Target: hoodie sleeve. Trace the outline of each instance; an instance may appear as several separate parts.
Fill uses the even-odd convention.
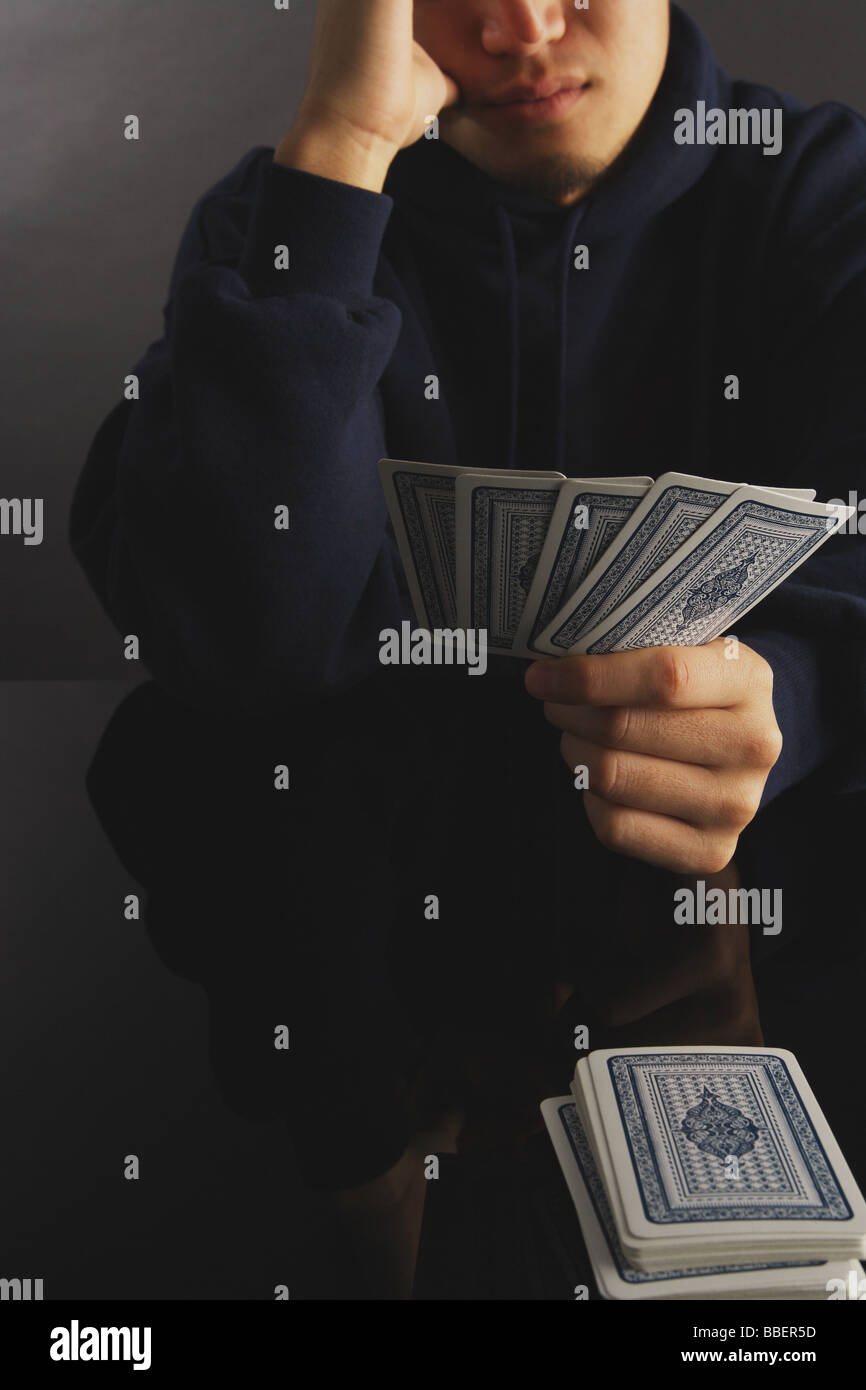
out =
[[[779,213],[767,302],[770,306],[764,390],[767,446],[784,461],[785,479],[790,486],[812,486],[821,501],[858,505],[866,491],[866,122],[844,107],[831,104],[811,110],[797,128],[792,153],[795,163]],[[765,787],[763,805],[821,768],[827,791],[850,792],[866,789],[866,513],[862,510],[809,561],[746,618],[736,632],[769,661],[774,673],[774,704],[785,747]]]
[[[372,290],[393,199],[275,164],[270,149],[255,149],[197,204],[181,241],[164,314],[164,334],[135,365],[139,398],[116,405],[91,445],[69,518],[72,547],[116,627],[139,636],[142,660],[158,681],[181,699],[216,710],[242,713],[275,711],[286,699],[313,699],[341,692],[377,668],[379,627],[396,623],[406,610],[402,574],[376,465],[387,450],[378,384],[394,350],[402,321],[398,307]],[[288,269],[274,268],[278,247],[287,248]],[[288,528],[275,526],[278,508],[287,508]]]

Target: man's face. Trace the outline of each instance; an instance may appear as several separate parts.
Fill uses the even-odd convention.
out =
[[[440,138],[490,175],[565,206],[576,201],[620,154],[638,128],[656,92],[666,61],[669,36],[669,0],[590,0],[588,9],[577,9],[573,0],[415,0],[415,38],[460,87],[461,103],[440,113]],[[558,94],[539,100],[558,86]]]

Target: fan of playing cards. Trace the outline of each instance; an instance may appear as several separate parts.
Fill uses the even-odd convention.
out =
[[[695,1046],[596,1051],[577,1062],[571,1095],[543,1101],[541,1109],[574,1203],[600,1292],[610,1299],[826,1299],[829,1280],[863,1276],[857,1259],[866,1253],[866,1204],[792,1053],[764,1048]]]
[[[848,519],[853,508],[815,502],[815,491],[760,488],[670,472],[658,478],[569,479],[558,473],[519,474],[509,470],[473,470],[384,459],[379,468],[418,623],[423,629],[486,629],[488,653],[529,658],[583,652],[605,652],[664,645],[699,646],[715,639],[778,586]]]

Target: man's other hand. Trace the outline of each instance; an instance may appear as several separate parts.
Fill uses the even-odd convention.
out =
[[[318,0],[313,43],[305,89],[294,124],[275,151],[276,162],[380,192],[395,153],[421,138],[430,118],[459,100],[458,86],[414,39],[414,0]]]

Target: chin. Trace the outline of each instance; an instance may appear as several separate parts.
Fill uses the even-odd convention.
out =
[[[467,155],[492,177],[517,189],[559,202],[566,198],[586,193],[604,174],[609,162],[596,156],[566,148],[554,149],[538,149],[519,160],[485,160]]]

